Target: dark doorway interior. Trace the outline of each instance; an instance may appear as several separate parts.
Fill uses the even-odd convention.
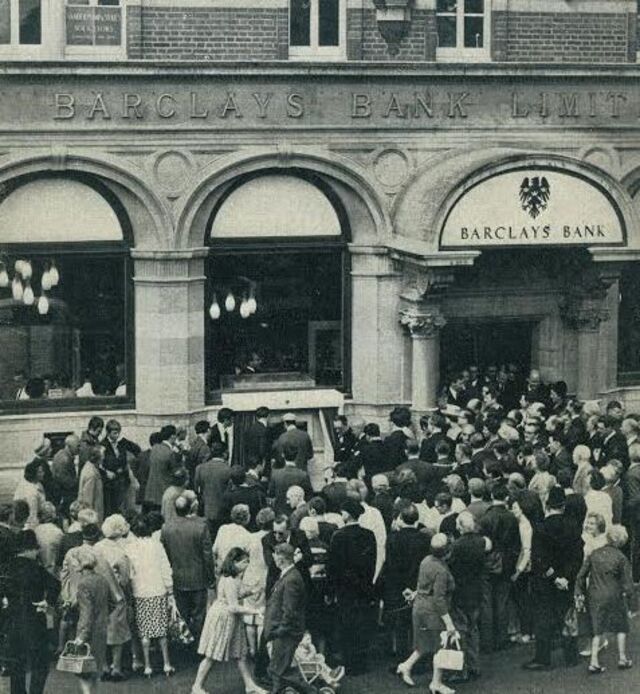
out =
[[[452,374],[471,365],[478,365],[482,371],[489,366],[499,366],[511,363],[517,364],[519,374],[526,375],[531,367],[532,337],[534,322],[512,321],[493,322],[448,322],[441,335],[441,374],[446,383]]]

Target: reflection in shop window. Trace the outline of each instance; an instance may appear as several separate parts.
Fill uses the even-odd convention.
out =
[[[623,272],[620,279],[620,297],[618,324],[618,380],[620,385],[636,384],[640,383],[640,269],[635,265],[629,265]]]
[[[120,222],[109,203],[93,188],[74,180],[52,178],[32,180],[4,191],[4,198],[0,205],[0,345],[0,406],[5,410],[28,407],[83,407],[87,398],[131,396],[128,390],[129,353],[127,342],[129,270]]]

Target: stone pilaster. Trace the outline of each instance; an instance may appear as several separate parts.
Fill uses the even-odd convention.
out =
[[[205,259],[209,253],[207,247],[176,251],[131,251],[134,262],[136,370],[136,410],[143,414],[163,414],[182,413],[203,407],[205,403],[204,354],[205,322]]]

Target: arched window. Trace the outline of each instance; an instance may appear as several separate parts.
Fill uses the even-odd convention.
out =
[[[296,172],[285,174],[273,172],[242,180],[230,189],[214,210],[208,236],[212,250],[208,267],[207,320],[208,329],[206,364],[209,400],[215,399],[221,390],[332,387],[345,387],[345,294],[346,264],[345,219],[340,206],[322,182]]]
[[[97,181],[52,176],[17,180],[0,191],[0,352],[0,398],[3,411],[33,408],[96,408],[96,399],[105,398],[104,406],[114,405],[120,407],[131,400],[133,383],[132,355],[132,327],[129,315],[130,297],[130,275],[127,250],[130,233],[126,216],[108,190]]]

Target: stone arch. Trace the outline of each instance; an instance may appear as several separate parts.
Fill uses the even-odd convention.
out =
[[[114,157],[69,153],[65,150],[57,151],[51,149],[32,153],[28,156],[20,156],[0,161],[0,185],[18,177],[51,173],[59,174],[64,172],[94,175],[116,197],[128,216],[132,227],[133,242],[136,248],[171,248],[173,237],[173,227],[170,215],[146,181],[123,166],[121,161]]]
[[[237,153],[216,161],[203,171],[199,181],[189,194],[185,196],[177,219],[176,242],[178,248],[197,247],[205,245],[206,222],[219,199],[239,177],[269,170],[302,170],[322,179],[340,201],[348,217],[353,242],[357,244],[378,244],[390,231],[391,225],[389,215],[382,202],[383,196],[369,179],[362,168],[352,163],[346,164],[314,154],[287,152],[270,149],[249,155],[245,152]]]
[[[396,206],[394,221],[398,234],[408,236],[417,229],[421,236],[420,240],[428,253],[438,253],[440,230],[449,212],[464,193],[481,181],[523,166],[540,167],[544,166],[578,175],[606,192],[618,208],[628,231],[627,248],[640,249],[640,233],[635,210],[629,193],[622,184],[606,172],[592,164],[569,157],[546,153],[525,153],[515,150],[496,149],[492,150],[480,150],[471,154],[463,153],[448,157],[442,164],[420,172],[414,177]]]

